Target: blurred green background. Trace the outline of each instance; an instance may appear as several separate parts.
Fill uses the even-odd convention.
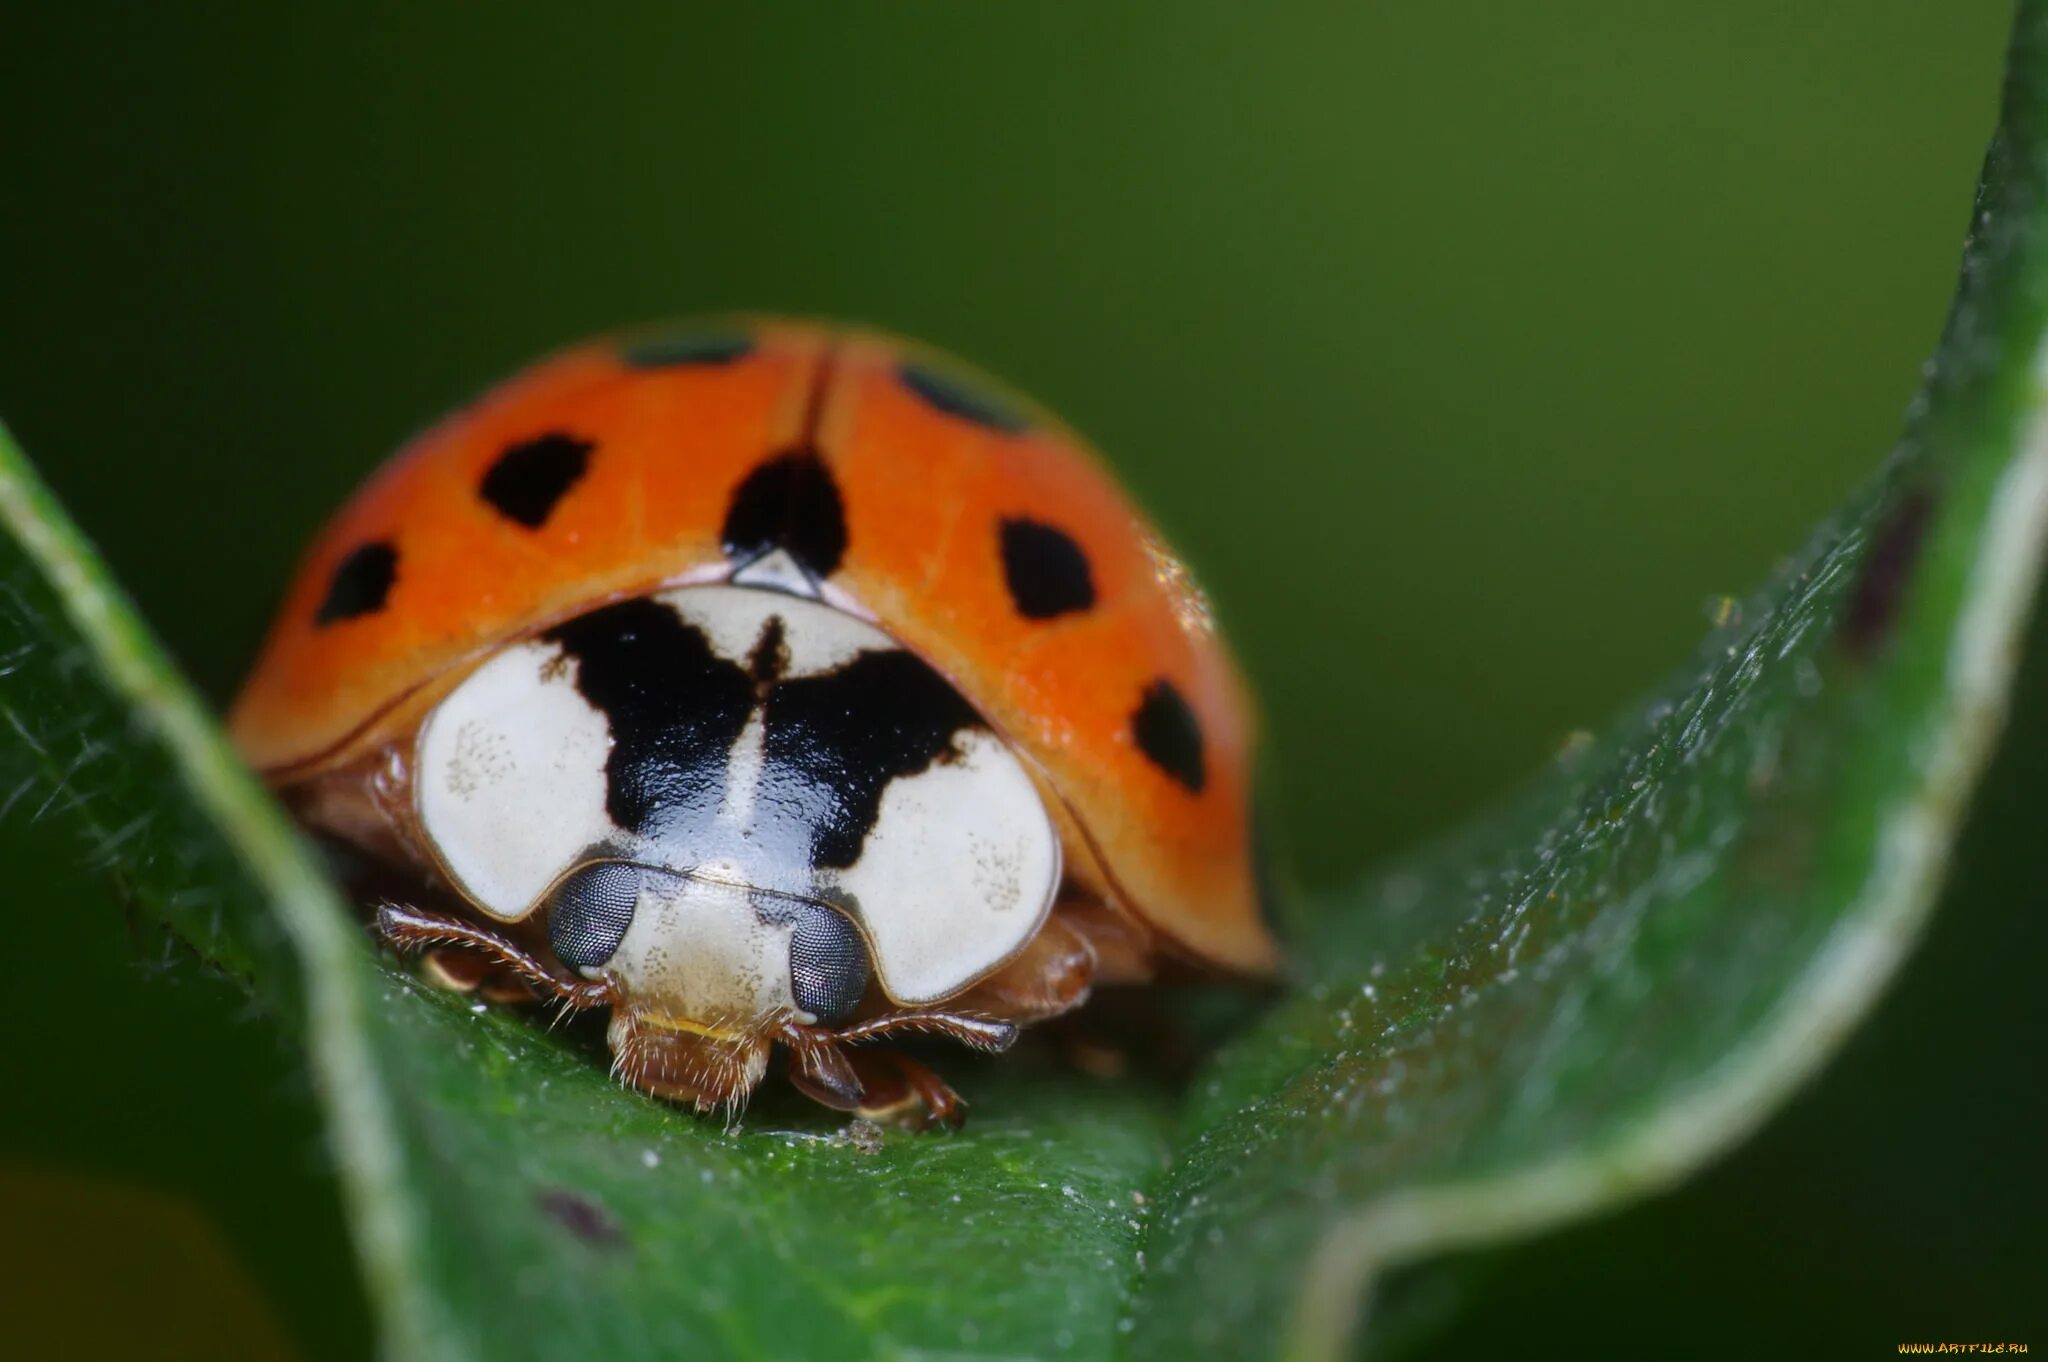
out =
[[[2005,0],[1437,3],[1275,8],[1231,3],[719,6],[54,6],[10,14],[0,105],[0,408],[203,688],[226,698],[306,535],[379,456],[420,423],[547,347],[632,320],[731,306],[852,317],[932,339],[1013,380],[1094,437],[1201,570],[1265,700],[1284,824],[1305,878],[1327,883],[1470,812],[1685,657],[1712,597],[1747,590],[1883,453],[1939,328],[1998,87]],[[1848,1057],[1756,1143],[1676,1198],[1399,1285],[1394,1304],[1447,1356],[1552,1338],[1597,1355],[1876,1347],[1911,1339],[2020,1337],[2042,1280],[2039,1057],[2048,1033],[2027,959],[2044,941],[2037,864],[1982,828],[2023,819],[2048,772],[2028,748],[2003,762],[1936,936]],[[177,964],[18,811],[0,824],[18,969],[35,971],[0,1063],[0,1279],[82,1339],[219,1355],[228,1345],[349,1358],[369,1348],[314,1121],[288,1051],[226,986]],[[123,1271],[93,1244],[162,1241],[150,1294],[207,1308],[93,1308]],[[59,1169],[106,1180],[91,1220],[48,1192]]]

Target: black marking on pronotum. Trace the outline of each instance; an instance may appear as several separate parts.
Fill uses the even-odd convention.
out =
[[[653,834],[672,821],[694,815],[706,819],[722,799],[729,754],[755,704],[755,685],[743,667],[715,653],[707,637],[663,603],[643,597],[618,602],[561,624],[544,634],[575,662],[577,690],[608,719],[614,742],[606,764],[607,811],[615,824],[635,832]]]
[[[656,333],[627,340],[620,348],[620,357],[628,366],[638,370],[690,365],[711,366],[730,364],[752,353],[755,342],[744,332],[732,329],[711,328],[699,330],[681,329]]]
[[[384,608],[389,592],[395,581],[398,557],[395,547],[387,541],[373,541],[359,546],[350,552],[335,569],[327,592],[314,617],[315,625],[325,625],[376,613]]]
[[[1924,487],[1907,490],[1892,504],[1878,528],[1873,533],[1839,624],[1841,644],[1851,655],[1869,656],[1884,642],[1898,617],[1924,540],[1935,502],[1934,494]]]
[[[501,514],[529,529],[540,529],[560,501],[584,475],[595,443],[557,430],[509,445],[486,471],[479,485],[479,496]]]
[[[717,654],[706,635],[661,601],[641,596],[610,605],[550,629],[541,637],[560,646],[579,693],[606,718],[613,742],[605,766],[607,814],[622,830],[672,842],[682,855],[735,854],[746,860],[844,870],[858,862],[890,782],[958,757],[957,734],[984,721],[934,669],[896,648],[864,652],[831,671],[760,683],[755,667],[784,664],[776,628],[766,627],[747,664]],[[760,759],[750,825],[734,843],[716,817],[725,799],[736,747],[758,705],[762,718]]]
[[[565,880],[550,898],[547,927],[557,958],[572,968],[601,966],[613,956],[632,922],[642,882],[642,870],[631,864],[608,862],[583,867]]]
[[[831,1025],[844,1021],[860,1005],[868,986],[871,966],[865,942],[859,930],[845,917],[830,908],[799,900],[790,900],[794,925],[790,946],[790,970],[793,999],[797,1008],[814,1016],[820,1024]]]
[[[786,627],[781,615],[768,616],[749,655],[748,670],[756,685],[765,688],[781,678],[788,670],[791,658],[786,638]]]
[[[898,375],[903,384],[926,403],[941,412],[1004,434],[1016,434],[1028,429],[1030,422],[1006,403],[953,374],[915,360],[905,360],[899,365]]]
[[[586,1195],[563,1188],[543,1188],[538,1191],[536,1198],[541,1209],[553,1220],[585,1243],[607,1247],[619,1244],[625,1238],[615,1218],[601,1205]]]
[[[1000,522],[999,549],[1007,587],[1018,613],[1029,619],[1044,620],[1093,607],[1096,597],[1089,560],[1077,542],[1055,526],[1024,518],[1009,518]]]
[[[806,807],[813,824],[812,860],[816,867],[844,869],[855,864],[878,817],[883,794],[890,780],[923,772],[934,763],[957,755],[956,738],[960,730],[984,726],[982,719],[942,677],[907,651],[864,651],[836,670],[788,680],[773,688],[766,710],[764,781],[791,786],[765,792],[773,803]]]
[[[754,468],[735,490],[722,527],[721,540],[725,554],[744,564],[778,548],[786,551],[811,577],[823,579],[838,568],[847,546],[847,530],[841,493],[824,461],[812,450],[805,447],[774,458]]]
[[[1203,735],[1196,717],[1182,695],[1170,681],[1162,678],[1150,683],[1131,719],[1132,733],[1140,750],[1159,769],[1191,792],[1200,793],[1206,782]]]

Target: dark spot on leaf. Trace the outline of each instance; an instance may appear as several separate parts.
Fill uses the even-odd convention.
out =
[[[1197,719],[1178,689],[1163,677],[1150,684],[1132,718],[1132,733],[1141,751],[1160,770],[1190,791],[1199,794],[1206,782],[1203,736]]]
[[[563,1188],[544,1188],[538,1192],[538,1204],[549,1217],[585,1243],[605,1247],[615,1246],[625,1241],[622,1230],[610,1213],[589,1197]]]
[[[1871,538],[1839,627],[1842,647],[1853,656],[1866,659],[1883,644],[1901,611],[1936,499],[1926,488],[1913,488],[1898,497]]]
[[[1013,518],[1002,521],[998,540],[1007,587],[1018,612],[1028,619],[1043,620],[1092,608],[1096,598],[1089,561],[1083,550],[1068,534],[1053,526],[1025,518]]]
[[[349,553],[336,568],[327,593],[313,618],[316,625],[326,625],[375,613],[383,609],[390,590],[395,581],[398,557],[394,545],[384,541],[374,541],[360,546]]]
[[[479,496],[504,516],[530,529],[541,528],[563,496],[584,476],[594,443],[562,432],[550,432],[509,446],[488,468],[479,486]]]
[[[830,471],[814,451],[801,448],[758,465],[736,489],[724,520],[721,539],[726,554],[744,564],[780,547],[814,578],[826,578],[838,567],[848,544],[842,497]]]
[[[621,360],[634,369],[652,369],[688,365],[725,365],[743,358],[752,352],[754,343],[751,337],[736,329],[685,329],[663,332],[628,341],[620,349]]]
[[[899,366],[899,376],[904,385],[929,405],[941,412],[1005,434],[1017,434],[1029,428],[1029,421],[1005,403],[954,375],[913,360],[906,360]]]

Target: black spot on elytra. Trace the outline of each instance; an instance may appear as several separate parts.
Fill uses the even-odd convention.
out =
[[[549,1217],[585,1243],[606,1247],[615,1246],[623,1241],[624,1235],[618,1223],[606,1209],[594,1200],[582,1194],[562,1188],[543,1188],[537,1192],[537,1203]]]
[[[652,836],[681,820],[706,822],[723,797],[729,753],[755,704],[755,685],[742,666],[715,654],[707,637],[662,603],[643,597],[618,602],[562,624],[545,633],[576,665],[576,689],[608,719],[613,741],[606,768],[608,813],[616,825]]]
[[[1006,403],[953,374],[914,360],[906,360],[899,365],[899,378],[907,388],[936,410],[1004,434],[1016,434],[1028,429],[1030,422]]]
[[[573,968],[602,965],[614,955],[633,919],[642,882],[642,871],[635,865],[611,862],[586,866],[568,877],[551,896],[548,907],[548,926],[551,944],[559,960]]]
[[[322,626],[376,613],[384,608],[389,592],[395,581],[398,557],[395,547],[385,540],[362,544],[349,553],[335,569],[326,595],[315,614],[314,623]]]
[[[1845,651],[1864,658],[1879,649],[1897,620],[1923,543],[1935,500],[1926,488],[1914,488],[1899,496],[1870,540],[1839,626],[1839,636]]]
[[[531,530],[541,528],[562,498],[585,474],[594,443],[562,432],[551,432],[508,446],[487,469],[479,486],[479,496],[501,514]]]
[[[622,361],[634,369],[651,369],[690,365],[723,365],[732,363],[753,352],[753,339],[742,331],[721,328],[669,330],[630,340],[620,347]]]
[[[839,566],[848,542],[842,497],[830,471],[814,451],[796,450],[765,462],[752,470],[735,491],[723,524],[721,539],[725,554],[744,564],[778,548],[784,550],[813,578],[826,578]]]
[[[1200,793],[1206,782],[1203,735],[1195,715],[1177,688],[1163,677],[1149,684],[1131,720],[1132,732],[1140,750],[1159,769],[1191,792]]]
[[[1083,550],[1071,537],[1056,527],[1022,517],[1002,520],[999,535],[999,548],[1007,586],[1017,611],[1028,619],[1043,620],[1092,608],[1096,598],[1089,561]]]
[[[894,650],[863,652],[834,671],[787,680],[774,688],[767,702],[764,753],[772,802],[804,807],[813,825],[812,862],[817,867],[843,869],[855,864],[879,814],[882,797],[890,780],[917,774],[955,753],[955,736],[963,729],[982,726],[982,719],[942,677],[910,653]]]

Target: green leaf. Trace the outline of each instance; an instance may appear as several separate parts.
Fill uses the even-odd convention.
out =
[[[1182,1095],[1155,1081],[1089,1081],[1042,1054],[956,1067],[977,1108],[963,1135],[850,1139],[839,1121],[772,1093],[731,1131],[618,1089],[590,1039],[436,993],[379,954],[273,803],[256,786],[16,449],[0,440],[0,800],[78,836],[123,892],[251,989],[304,1038],[388,1351],[402,1358],[664,1357],[1341,1355],[1377,1273],[1440,1252],[1526,1233],[1671,1183],[1743,1136],[1834,1049],[1915,940],[2002,712],[2048,529],[2048,434],[2040,391],[2048,270],[2039,236],[2048,170],[2048,5],[2021,6],[2002,127],[1991,154],[1955,310],[1904,440],[1877,480],[1712,636],[1678,681],[1490,818],[1351,890],[1300,907],[1297,985]]]
[[[1553,772],[1487,820],[1353,889],[1309,906],[1303,989],[1218,1062],[1189,1114],[1153,1225],[1132,1356],[1342,1354],[1372,1280],[1391,1266],[1538,1230],[1671,1184],[1746,1135],[1837,1048],[1921,933],[1973,785],[2001,728],[2048,533],[2048,252],[2041,237],[2048,182],[2048,5],[2020,6],[2000,127],[1988,157],[1952,314],[1901,443],[1880,475],[1703,644],[1691,667],[1593,748],[1562,753]]]

